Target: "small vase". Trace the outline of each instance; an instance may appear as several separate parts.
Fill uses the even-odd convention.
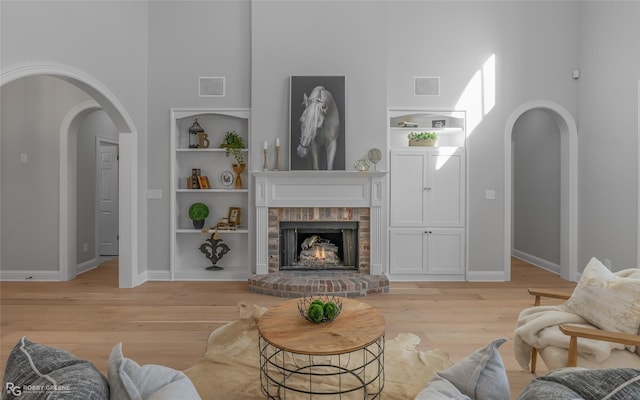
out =
[[[370,166],[368,161],[364,159],[362,159],[355,162],[354,167],[357,171],[364,172],[369,170]]]
[[[235,184],[235,188],[238,189],[242,189],[243,185],[241,175],[244,171],[246,166],[246,164],[232,164],[233,171],[236,173]]]

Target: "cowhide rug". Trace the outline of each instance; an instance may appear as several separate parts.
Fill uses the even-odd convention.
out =
[[[209,336],[207,349],[201,360],[183,372],[191,379],[203,400],[213,399],[228,400],[253,400],[265,398],[261,392],[260,383],[257,320],[268,309],[260,306],[244,303],[239,303],[239,319],[214,330]],[[387,338],[385,345],[385,381],[382,398],[386,400],[406,400],[413,399],[432,377],[439,371],[446,368],[452,364],[449,355],[442,351],[418,351],[415,346],[421,341],[415,334],[403,333],[392,339]]]

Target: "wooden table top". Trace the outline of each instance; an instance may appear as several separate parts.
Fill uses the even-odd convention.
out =
[[[349,298],[341,298],[343,306],[340,315],[332,321],[327,323],[313,323],[300,316],[297,305],[299,299],[288,300],[270,309],[261,316],[258,323],[259,332],[262,338],[274,346],[283,350],[299,354],[320,355],[334,355],[347,353],[361,349],[373,343],[385,334],[385,319],[378,310],[364,303]]]

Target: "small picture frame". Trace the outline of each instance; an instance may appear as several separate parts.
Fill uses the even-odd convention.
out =
[[[233,174],[229,171],[224,171],[221,175],[221,181],[224,187],[229,187],[233,184],[234,180],[235,179]]]
[[[432,128],[444,128],[446,125],[446,120],[433,120],[432,123]]]
[[[229,225],[234,226],[240,225],[241,208],[237,207],[231,207],[229,208],[228,217],[228,221]]]
[[[199,188],[202,189],[210,189],[210,186],[209,181],[207,176],[204,176],[200,175],[199,177],[198,175],[198,180]]]

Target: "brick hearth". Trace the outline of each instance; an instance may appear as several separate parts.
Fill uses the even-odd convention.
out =
[[[332,271],[319,271],[315,272],[303,271],[282,271],[265,275],[251,275],[248,280],[250,291],[257,293],[290,298],[301,297],[307,295],[332,295],[344,297],[358,297],[378,293],[389,293],[389,281],[385,275],[372,275],[363,273]]]

